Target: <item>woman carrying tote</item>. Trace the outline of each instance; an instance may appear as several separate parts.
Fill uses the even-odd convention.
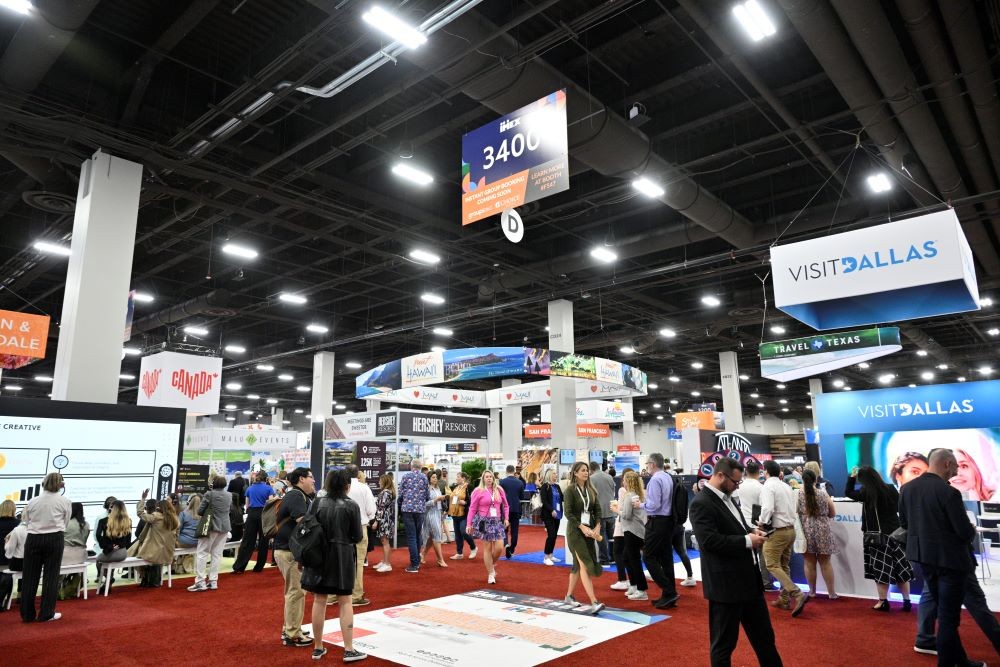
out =
[[[503,552],[503,544],[509,522],[509,509],[505,493],[496,481],[493,472],[488,470],[483,473],[479,487],[472,493],[467,522],[467,530],[472,536],[485,542],[484,563],[488,576],[487,583],[496,584],[496,574],[495,563]]]
[[[194,584],[186,590],[196,592],[218,589],[218,577],[223,551],[227,536],[231,529],[230,512],[232,501],[231,493],[226,491],[227,482],[224,476],[216,476],[211,483],[211,490],[205,494],[198,511],[201,518],[196,531],[199,538],[196,556],[196,576]],[[210,570],[206,572],[208,559],[211,559]]]
[[[592,578],[601,576],[603,569],[596,559],[596,541],[601,539],[601,509],[596,490],[589,482],[590,470],[587,462],[577,461],[572,468],[570,475],[571,484],[567,487],[565,514],[567,520],[566,535],[567,550],[573,554],[573,564],[569,577],[567,594],[564,601],[574,606],[580,606],[573,594],[577,584],[581,580],[591,603],[588,611],[593,614],[599,613],[606,606],[597,600],[594,591]]]

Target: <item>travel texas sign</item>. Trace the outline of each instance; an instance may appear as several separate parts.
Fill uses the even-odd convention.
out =
[[[809,337],[763,343],[759,347],[762,377],[782,381],[787,381],[815,375],[890,354],[901,349],[899,327],[880,327],[876,328],[826,334]]]

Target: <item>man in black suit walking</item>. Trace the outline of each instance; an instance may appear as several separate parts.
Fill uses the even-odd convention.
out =
[[[937,617],[938,625],[936,641],[938,664],[944,666],[982,664],[968,661],[959,634],[960,613],[968,574],[974,571],[976,565],[971,546],[975,533],[975,528],[968,519],[960,492],[946,481],[957,473],[957,462],[952,450],[936,449],[929,456],[929,471],[902,486],[899,504],[900,524],[906,531],[906,556],[923,575],[926,587],[925,594],[929,594],[937,603]]]
[[[704,596],[709,602],[711,667],[730,667],[732,653],[736,646],[741,624],[762,667],[780,667],[782,662],[775,645],[775,638],[763,592],[756,552],[767,539],[764,533],[747,525],[739,508],[733,503],[732,494],[741,484],[744,466],[733,459],[723,458],[716,463],[713,474],[702,491],[697,493],[690,507],[689,514],[701,553]]]

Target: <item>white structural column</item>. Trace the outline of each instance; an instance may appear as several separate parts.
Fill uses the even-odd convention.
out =
[[[552,447],[563,449],[576,449],[576,399],[575,382],[572,378],[551,376],[550,381],[551,393]],[[575,352],[574,339],[573,303],[565,299],[548,302],[549,340],[549,350],[571,353]]]
[[[380,409],[381,401],[374,399],[366,399],[365,402],[367,412],[376,412]]]
[[[809,390],[811,397],[813,428],[821,432],[820,425],[817,418],[817,397],[823,393],[823,386],[821,378],[811,378],[809,381]]]
[[[719,352],[723,408],[725,420],[725,427],[727,431],[744,432],[745,428],[740,392],[738,362],[737,355],[734,351]]]
[[[636,444],[637,442],[635,432],[635,422],[630,419],[623,422],[623,443],[628,444]],[[622,404],[631,406],[634,398],[629,397],[621,399]]]
[[[314,355],[313,376],[311,403],[312,422],[321,421],[332,414],[333,408],[332,404],[335,372],[335,354],[331,352],[319,352]]]
[[[284,412],[283,408],[279,408],[273,407],[272,409],[270,423],[273,426],[277,426],[279,429],[283,427],[283,418]]]
[[[501,412],[501,437],[502,455],[504,459],[517,459],[517,453],[522,447],[523,430],[522,407],[518,405],[505,405]],[[505,379],[500,383],[503,388],[520,385],[522,381],[515,379]]]
[[[123,336],[131,277],[142,169],[142,165],[99,152],[82,164],[73,229],[72,250],[68,263],[51,398],[58,400],[117,403]]]
[[[492,408],[490,411],[490,418],[487,435],[486,450],[483,455],[487,462],[487,469],[490,469],[490,455],[502,451],[501,436],[501,417],[502,411],[498,408]]]

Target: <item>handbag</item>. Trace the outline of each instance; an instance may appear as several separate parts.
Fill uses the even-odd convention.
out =
[[[196,537],[201,538],[206,538],[209,536],[211,529],[211,500],[207,505],[204,513],[199,520],[195,530]],[[210,493],[205,496],[210,496]]]
[[[889,538],[897,542],[901,545],[905,547],[907,538],[907,529],[902,527],[898,527],[894,532],[890,534]]]
[[[863,546],[883,548],[888,545],[888,537],[881,533],[880,522],[878,518],[877,509],[875,513],[876,523],[879,529],[876,531],[866,530],[863,534]]]
[[[531,497],[530,502],[530,507],[533,512],[538,510],[542,508],[542,501],[539,492],[535,492]]]

